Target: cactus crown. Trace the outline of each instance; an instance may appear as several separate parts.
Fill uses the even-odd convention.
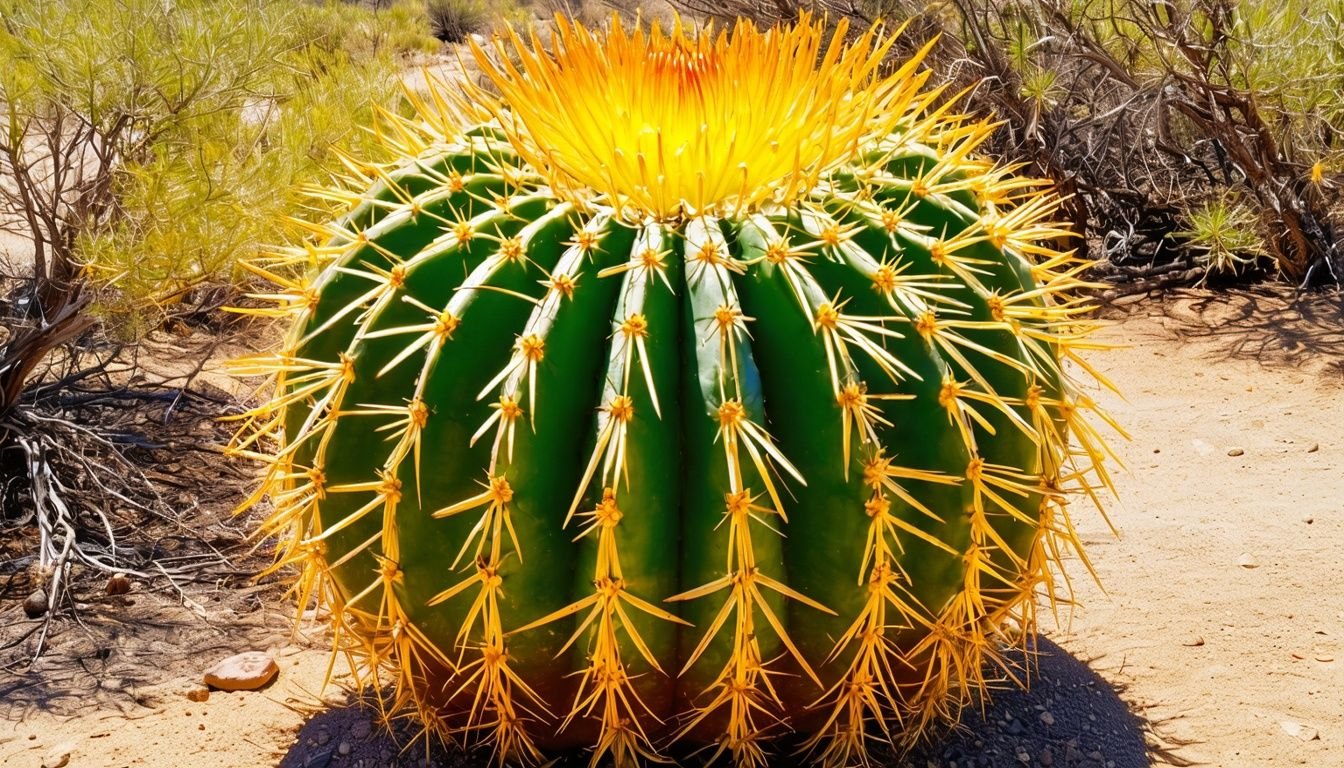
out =
[[[1065,501],[1109,484],[1106,447],[1084,415],[1098,410],[1074,376],[1105,382],[1076,353],[1088,345],[1080,261],[1056,246],[1069,232],[1052,222],[1058,198],[975,154],[991,128],[937,105],[915,60],[884,76],[878,66],[892,42],[873,29],[850,42],[810,19],[764,33],[744,22],[727,31],[584,29],[558,18],[554,51],[516,36],[474,53],[499,95],[474,87],[409,94],[416,116],[385,115],[379,133],[401,158],[389,166],[348,161],[351,179],[319,195],[350,204],[338,221],[312,226],[314,238],[249,266],[281,288],[259,296],[294,323],[279,352],[240,361],[238,372],[274,376],[273,398],[245,414],[233,450],[269,463],[264,481],[245,507],[269,495],[275,506],[259,533],[278,537],[277,567],[297,566],[296,597],[330,604],[337,649],[354,651],[373,685],[392,685],[394,708],[411,707],[429,729],[469,744],[491,743],[502,760],[540,761],[544,749],[585,745],[621,766],[678,755],[672,743],[706,744],[743,767],[762,764],[770,739],[792,730],[811,759],[826,766],[865,764],[874,741],[906,743],[984,689],[996,670],[1017,676],[1000,651],[1033,631],[1037,590],[1055,597],[1051,570],[1079,544]]]
[[[530,47],[515,34],[495,44],[499,64],[477,45],[476,60],[502,96],[496,100],[478,89],[472,95],[503,127],[514,147],[554,188],[573,199],[607,205],[664,220],[682,215],[740,213],[771,204],[789,204],[815,188],[821,176],[849,161],[876,137],[887,136],[906,112],[925,78],[912,75],[918,61],[882,77],[878,67],[895,38],[882,38],[875,27],[848,44],[843,21],[827,41],[822,27],[805,16],[798,25],[761,31],[747,21],[738,21],[731,31],[687,30],[678,18],[668,33],[657,24],[628,31],[614,18],[609,35],[598,35],[558,18],[553,51],[545,51],[534,37]]]

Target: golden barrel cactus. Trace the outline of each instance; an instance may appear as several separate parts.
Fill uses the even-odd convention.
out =
[[[1069,234],[1051,221],[1059,200],[1038,184],[976,155],[991,126],[950,111],[913,60],[889,73],[881,65],[893,41],[875,28],[854,38],[809,19],[766,31],[743,22],[726,31],[622,27],[595,32],[559,19],[550,45],[513,36],[473,52],[491,87],[436,88],[411,118],[390,118],[380,133],[402,158],[392,165],[349,163],[352,179],[325,196],[349,202],[346,214],[253,269],[282,286],[268,295],[293,325],[279,353],[242,361],[240,372],[274,376],[273,399],[249,413],[233,447],[270,467],[250,506],[268,496],[274,508],[260,530],[279,539],[277,566],[296,566],[298,603],[329,605],[336,647],[432,731],[469,746],[490,745],[500,760],[535,762],[556,751],[590,749],[592,761],[632,765],[701,751],[749,767],[784,749],[824,767],[865,763],[874,744],[907,745],[1012,668],[1002,651],[1033,632],[1035,600],[1064,551],[1079,548],[1065,503],[1106,483],[1104,446],[1082,416],[1097,409],[1071,377],[1100,378],[1076,355],[1090,329],[1077,291],[1082,264],[1059,245]]]

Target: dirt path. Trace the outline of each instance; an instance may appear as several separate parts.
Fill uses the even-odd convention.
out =
[[[1338,297],[1293,311],[1281,295],[1193,293],[1110,311],[1117,322],[1103,333],[1104,340],[1127,347],[1093,357],[1129,398],[1102,397],[1134,438],[1113,443],[1129,468],[1115,477],[1124,504],[1111,507],[1120,539],[1084,510],[1078,521],[1106,593],[1091,583],[1078,563],[1071,571],[1081,607],[1045,629],[1050,639],[1120,690],[1131,711],[1149,722],[1149,740],[1182,759],[1225,768],[1268,766],[1344,768],[1344,589],[1339,586],[1338,552],[1344,551],[1344,327]],[[220,652],[181,654],[151,682],[95,681],[94,688],[122,684],[120,697],[89,697],[86,707],[44,706],[42,698],[0,708],[0,764],[36,768],[58,743],[70,744],[70,766],[255,767],[313,764],[373,768],[396,758],[347,708],[312,717],[342,697],[332,688],[324,704],[318,693],[325,669],[325,654],[289,645],[269,621],[236,633],[236,648],[272,646],[280,656],[282,675],[268,690],[249,694],[215,693],[203,704],[185,698],[197,675]],[[1028,695],[1003,696],[976,732],[920,758],[926,765],[1073,765],[1131,767],[1135,758],[1098,752],[1109,738],[1141,738],[1135,723],[1107,708],[1115,693],[1065,656]],[[1078,697],[1084,693],[1099,703],[1085,713]],[[312,718],[297,749],[292,749],[301,723]],[[130,660],[152,668],[154,655]],[[404,764],[416,765],[423,755],[406,754]]]

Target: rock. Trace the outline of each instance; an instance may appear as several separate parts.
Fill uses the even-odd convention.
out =
[[[1053,765],[1054,756],[1051,748],[1047,746],[1039,754],[1038,759],[1041,765],[1047,768]]]
[[[1048,726],[1053,726],[1055,723],[1055,719],[1052,713],[1048,711],[1040,712],[1039,718],[1041,722]]]
[[[69,741],[59,743],[51,748],[43,758],[41,764],[41,768],[63,768],[69,764],[70,758],[74,750],[74,743]]]
[[[131,589],[131,582],[128,576],[122,573],[114,573],[108,578],[105,588],[106,594],[111,595],[120,595],[129,593]]]
[[[320,746],[327,744],[330,739],[329,733],[325,730],[320,730],[317,734],[316,739],[316,743]]]
[[[1314,453],[1319,451],[1320,447],[1318,443],[1313,443],[1307,450],[1308,453]]]
[[[23,603],[23,609],[27,617],[31,619],[36,619],[46,614],[49,608],[49,600],[47,594],[43,589],[39,588],[26,597]]]
[[[348,756],[352,750],[350,743],[346,741],[341,741],[338,746],[337,751],[341,756]]]
[[[1244,553],[1237,558],[1237,565],[1246,569],[1253,569],[1259,567],[1259,563],[1253,556],[1248,553]]]
[[[371,724],[366,720],[361,720],[354,723],[349,731],[352,738],[361,740],[367,738],[371,732]]]
[[[1199,647],[1205,645],[1205,639],[1201,636],[1193,636],[1181,642],[1183,646],[1190,647]]]
[[[208,700],[210,693],[207,688],[199,688],[190,690],[186,693],[186,697],[193,702],[204,702]]]
[[[224,690],[254,690],[268,684],[279,672],[278,666],[270,656],[263,652],[252,651],[235,655],[219,662],[204,674],[205,685]]]
[[[1233,447],[1227,451],[1227,455],[1231,457],[1238,457],[1244,455],[1245,452],[1244,449],[1237,447]]]
[[[1306,742],[1319,739],[1319,734],[1316,729],[1308,725],[1294,721],[1282,721],[1280,724],[1281,728],[1285,733],[1302,741]]]

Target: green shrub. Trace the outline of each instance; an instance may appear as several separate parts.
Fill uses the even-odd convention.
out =
[[[1181,214],[1188,228],[1175,232],[1173,236],[1182,239],[1196,255],[1195,261],[1206,270],[1206,274],[1235,274],[1255,264],[1259,259],[1269,257],[1264,240],[1260,232],[1261,222],[1253,209],[1234,195],[1225,194],[1213,199],[1200,202]]]
[[[0,97],[10,118],[0,129],[4,145],[22,148],[8,169],[15,174],[25,167],[68,166],[69,183],[51,191],[51,208],[77,212],[58,228],[27,233],[50,249],[63,250],[101,290],[97,306],[118,326],[133,335],[163,318],[146,307],[169,311],[201,283],[241,283],[238,260],[255,256],[267,244],[289,240],[289,217],[313,215],[294,188],[322,183],[341,172],[340,150],[377,159],[361,126],[371,120],[374,103],[396,106],[398,73],[405,57],[439,48],[427,34],[423,5],[407,0],[376,10],[341,4],[312,5],[295,0],[182,0],[172,4],[151,0],[71,0],[57,4],[30,0],[0,0]],[[11,215],[23,204],[9,199]]]

